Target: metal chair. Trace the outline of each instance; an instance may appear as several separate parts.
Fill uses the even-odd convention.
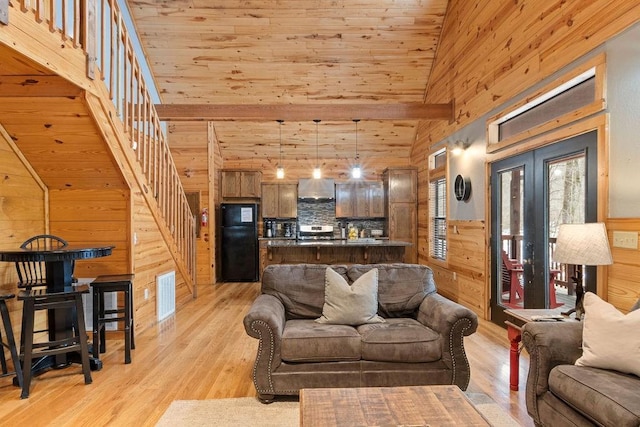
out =
[[[25,289],[30,289],[36,286],[44,286],[46,283],[46,266],[44,261],[20,261],[15,263],[18,276],[18,288]],[[32,250],[39,250],[60,249],[68,246],[67,241],[55,235],[44,234],[34,236],[25,241],[20,247],[21,249]]]

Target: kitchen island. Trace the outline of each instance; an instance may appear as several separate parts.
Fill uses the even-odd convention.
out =
[[[411,246],[411,243],[385,239],[368,239],[336,240],[306,240],[284,239],[264,239],[260,241],[261,263],[263,268],[271,264],[295,264],[300,263],[323,264],[366,264],[400,262],[404,262],[406,247]]]

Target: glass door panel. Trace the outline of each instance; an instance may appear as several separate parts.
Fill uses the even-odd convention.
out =
[[[575,307],[574,282],[571,278],[580,273],[552,261],[559,224],[595,222],[597,218],[597,135],[595,131],[493,163],[491,169],[491,266],[492,270],[491,297],[491,315],[494,322],[502,324],[505,319],[503,311],[507,308],[560,308],[563,312]],[[595,291],[595,268],[589,266],[585,272],[586,290]]]
[[[548,189],[547,193],[548,217],[547,221],[549,225],[547,238],[549,273],[548,281],[549,285],[548,308],[556,308],[564,305],[568,310],[575,306],[574,284],[570,278],[576,273],[569,270],[569,265],[558,263],[553,260],[558,229],[559,225],[567,223],[585,223],[586,189],[586,160],[584,152],[576,155],[547,162]]]

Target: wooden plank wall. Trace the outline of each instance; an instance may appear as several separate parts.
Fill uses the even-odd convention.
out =
[[[417,139],[412,152],[412,162],[419,167],[419,182],[422,187],[428,182],[426,160],[432,146],[496,108],[506,103],[520,93],[586,54],[640,19],[640,3],[632,2],[539,0],[520,2],[492,2],[481,0],[451,0],[445,20],[437,57],[430,79],[425,102],[432,103],[455,99],[455,120],[450,123],[440,121],[420,122]],[[614,257],[622,263],[609,269],[609,299],[618,307],[624,309],[630,306],[629,302],[638,291],[638,282],[622,278],[629,273],[638,273],[640,259],[614,249]],[[488,272],[484,272],[483,292],[463,295],[462,287],[479,290],[480,276],[458,273],[458,284],[449,283],[456,268],[451,260],[440,274],[444,277],[439,286],[444,292],[475,309],[486,307],[490,293]],[[449,253],[450,260],[464,259],[479,248],[484,248],[484,259],[490,258],[482,233],[472,233],[469,240],[457,240],[460,236],[450,233],[451,247]],[[428,199],[421,193],[419,200],[419,260],[428,264]],[[638,219],[620,220],[609,219],[611,227],[638,229]],[[479,229],[484,227],[486,219],[478,219],[472,228]]]
[[[2,173],[0,177],[0,247],[8,249],[16,248],[29,237],[46,232],[46,190],[39,185],[38,178],[33,176],[32,171],[22,161],[12,148],[13,144],[0,124],[0,169]],[[0,291],[11,293],[16,293],[17,274],[13,263],[0,262]],[[21,304],[14,300],[8,303],[13,325],[19,326],[21,317]],[[17,331],[21,330],[17,326]]]
[[[51,233],[63,237],[72,245],[115,245],[111,256],[87,260],[77,261],[75,267],[75,276],[79,278],[94,278],[102,274],[120,274],[130,271],[129,238],[129,191],[120,189],[108,190],[101,189],[97,190],[50,190],[50,218],[49,223]]]
[[[640,248],[632,249],[612,247],[611,247],[614,264],[607,267],[607,291],[608,301],[615,306],[626,311],[640,298]],[[610,244],[613,240],[613,231],[636,232],[640,229],[640,218],[610,218],[606,223]]]

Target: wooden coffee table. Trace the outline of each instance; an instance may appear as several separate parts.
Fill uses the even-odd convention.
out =
[[[301,389],[300,394],[300,425],[305,427],[350,426],[459,426],[490,426],[490,424],[457,386],[449,385],[430,386],[384,387]]]

